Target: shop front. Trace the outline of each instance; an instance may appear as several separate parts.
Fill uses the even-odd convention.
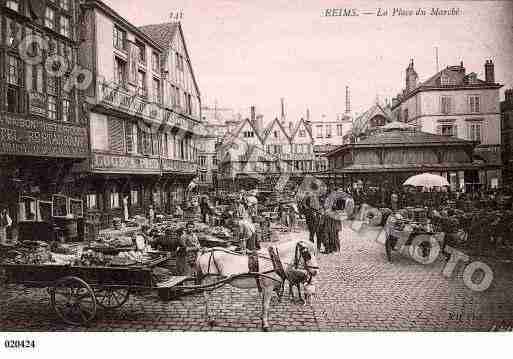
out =
[[[13,221],[13,225],[9,228],[8,238],[17,238],[22,223],[33,222],[52,224],[58,216],[51,210],[56,208],[55,195],[61,195],[67,198],[74,198],[76,193],[75,180],[71,172],[72,166],[83,161],[88,157],[88,138],[86,128],[74,124],[51,121],[37,116],[24,116],[1,113],[0,120],[0,202],[7,207],[9,214]],[[64,216],[72,217],[78,214],[71,212],[69,202]]]

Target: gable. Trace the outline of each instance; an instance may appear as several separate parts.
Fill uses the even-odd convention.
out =
[[[264,140],[264,145],[275,144],[279,144],[283,145],[286,144],[290,144],[290,140],[285,130],[278,120],[275,119],[270,126],[266,132],[266,136]]]
[[[246,119],[241,125],[238,131],[237,136],[240,140],[244,141],[250,145],[261,145],[261,141],[258,133],[254,127],[249,120]]]
[[[292,143],[299,144],[312,143],[313,139],[312,135],[303,119],[301,119],[292,135],[292,140],[291,138]]]
[[[169,56],[175,57],[177,52],[183,57],[184,61],[184,72],[186,77],[185,81],[189,89],[193,89],[191,88],[194,87],[197,96],[200,96],[199,86],[198,85],[194,73],[191,60],[187,48],[181,25],[178,25],[178,31],[175,31],[171,44],[172,45],[168,55]],[[175,65],[176,58],[171,59]],[[188,81],[193,83],[187,83]]]

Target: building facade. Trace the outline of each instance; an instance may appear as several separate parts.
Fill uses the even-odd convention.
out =
[[[353,124],[352,118],[348,115],[342,115],[344,116],[339,116],[334,120],[330,120],[324,117],[318,120],[313,120],[307,121],[311,127],[311,131],[315,141],[315,144],[319,146],[329,145],[334,146],[338,146],[342,145],[347,134],[352,130]]]
[[[172,205],[183,200],[185,188],[196,175],[197,142],[201,128],[201,100],[180,23],[172,23],[135,27],[101,1],[86,0],[82,6],[82,37],[79,49],[82,67],[93,73],[92,86],[88,87],[86,115],[88,119],[91,142],[90,160],[75,170],[80,176],[81,193],[86,200],[89,217],[99,220],[103,227],[110,226],[113,218],[147,213],[149,206],[153,206],[156,213],[169,211]]]
[[[328,185],[333,188],[352,186],[356,183],[363,183],[364,186],[393,188],[402,186],[405,180],[411,176],[426,172],[434,173],[447,178],[453,190],[460,190],[471,191],[479,188],[479,178],[476,174],[482,165],[473,158],[475,142],[449,136],[438,135],[420,131],[397,122],[388,125],[380,131],[359,142],[341,146],[327,155],[330,167]]]
[[[305,175],[314,171],[315,165],[315,155],[313,149],[313,138],[307,123],[302,119],[294,126],[290,135],[281,122],[276,118],[268,124],[264,131],[259,131],[255,121],[248,119],[244,120],[235,133],[227,135],[219,149],[219,172],[224,188],[242,188],[246,189],[259,188],[263,190],[275,190],[277,185],[292,185],[301,183],[302,179]]]
[[[0,84],[0,179],[0,203],[7,205],[9,212],[15,223],[27,221],[51,222],[52,217],[65,217],[71,212],[81,217],[81,206],[70,206],[69,197],[75,195],[75,178],[72,173],[72,166],[88,157],[88,140],[87,121],[79,110],[84,95],[75,85],[74,71],[77,64],[77,47],[79,36],[77,25],[79,18],[79,1],[71,0],[48,1],[4,0],[0,2],[0,70],[2,74]]]
[[[233,131],[238,125],[239,121],[233,109],[214,106],[204,106],[202,109],[202,122],[205,127],[205,134],[201,139],[198,151],[198,163],[199,169],[198,184],[202,190],[207,191],[219,189],[218,180],[218,148],[222,145],[223,139],[229,131]]]
[[[406,80],[405,89],[393,100],[392,110],[397,120],[416,126],[420,131],[447,136],[451,136],[476,142],[475,155],[483,164],[478,174],[480,184],[484,186],[493,187],[499,186],[501,181],[501,146],[500,123],[499,89],[503,86],[495,82],[494,65],[491,60],[487,60],[484,66],[485,74],[485,80],[479,79],[474,72],[467,74],[462,62],[459,66],[450,66],[442,70],[424,82],[419,82],[412,59],[406,71]]]
[[[508,186],[513,186],[513,89],[509,89],[505,91],[505,100],[501,102],[501,126],[502,146],[503,174],[503,183]]]

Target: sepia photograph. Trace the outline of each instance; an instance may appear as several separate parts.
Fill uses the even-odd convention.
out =
[[[36,352],[45,340],[36,333],[119,333],[220,332],[289,333],[358,333],[401,332],[430,333],[513,332],[513,1],[215,0],[0,0],[0,321],[1,353]]]

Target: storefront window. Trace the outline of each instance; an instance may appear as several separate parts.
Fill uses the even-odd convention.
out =
[[[86,197],[86,204],[88,209],[94,209],[98,208],[97,197],[98,196],[94,193],[90,194],[87,194]]]
[[[120,208],[120,194],[117,188],[113,188],[110,195],[110,206],[113,210],[114,209]]]
[[[131,204],[132,206],[136,207],[138,206],[140,201],[139,200],[139,190],[131,190],[130,197]]]

